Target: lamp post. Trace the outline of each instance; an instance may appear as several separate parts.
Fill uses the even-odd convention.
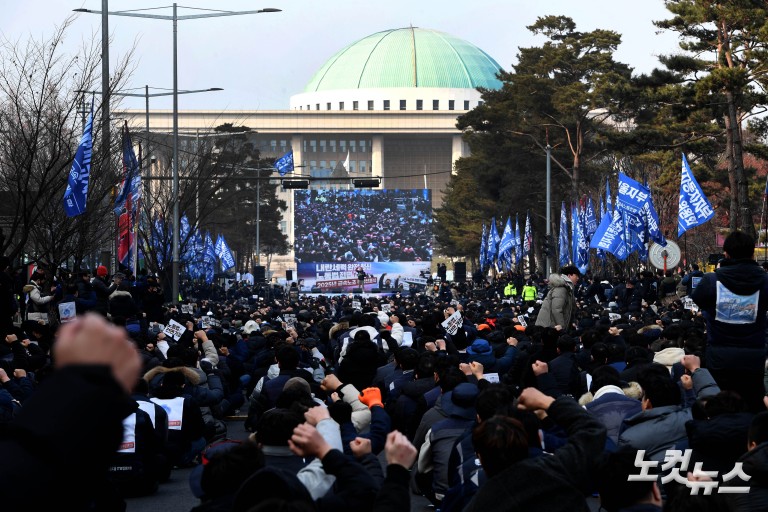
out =
[[[545,235],[548,243],[549,244],[551,233],[551,146],[547,142],[546,151],[546,227]],[[545,272],[548,277],[552,271],[551,259],[551,255],[553,248],[551,247],[546,255]]]
[[[178,16],[176,3],[172,4],[172,15],[163,15],[143,13],[138,11],[107,11],[108,0],[102,0],[103,11],[97,11],[86,9],[75,9],[74,12],[101,14],[104,21],[111,15],[165,20],[172,21],[173,29],[173,156],[172,166],[173,182],[172,188],[173,204],[173,223],[174,221],[172,268],[172,302],[177,304],[179,295],[179,248],[180,244],[179,235],[179,196],[178,155],[178,63],[177,24],[179,20],[186,20],[238,15],[280,12],[282,9],[270,8],[246,11],[212,11],[200,14]],[[105,32],[106,23],[103,21],[102,28],[102,50],[104,55],[108,60],[108,36]]]

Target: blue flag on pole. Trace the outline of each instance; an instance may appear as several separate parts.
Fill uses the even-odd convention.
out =
[[[703,192],[691,170],[684,154],[682,156],[682,172],[679,201],[678,237],[682,236],[684,232],[691,228],[702,224],[710,220],[714,215],[714,211],[711,204]]]
[[[219,235],[215,244],[215,252],[219,259],[221,271],[227,271],[235,266],[235,262],[230,249],[223,235]]]
[[[585,212],[585,236],[588,242],[590,240],[597,228],[598,224],[593,202],[591,196],[587,200]]]
[[[627,258],[630,253],[624,238],[625,234],[625,230],[622,213],[617,208],[612,215],[607,215],[603,218],[594,235],[590,244],[590,247],[598,249],[612,253],[618,260],[622,261]]]
[[[613,209],[611,201],[610,182],[609,178],[607,176],[606,179],[605,202],[606,213],[612,214]]]
[[[204,269],[206,283],[212,283],[215,275],[216,255],[215,248],[209,232],[206,232],[205,239],[205,254]]]
[[[587,217],[586,210],[587,208],[586,201],[582,201],[582,203],[578,208],[574,231],[575,242],[574,243],[575,250],[574,259],[574,264],[583,275],[588,268],[589,258],[589,240],[587,236]]]
[[[64,208],[68,217],[73,217],[81,214],[85,212],[87,199],[93,144],[92,130],[93,122],[93,100],[92,98],[91,110],[80,142],[73,161],[68,178],[68,184],[64,196]]]
[[[514,242],[515,252],[515,262],[519,265],[522,261],[522,253],[523,249],[521,237],[521,233],[519,225],[519,217],[516,213],[515,230],[515,238]]]
[[[288,152],[278,159],[275,162],[274,166],[277,170],[279,175],[283,176],[288,173],[294,171],[293,151],[289,150]]]
[[[488,237],[487,228],[485,224],[483,224],[482,234],[481,238],[480,249],[480,266],[482,271],[484,271],[488,264],[487,261],[487,241]]]
[[[565,202],[563,200],[561,208],[560,224],[559,243],[559,266],[562,267],[567,265],[569,261],[568,230],[568,222],[566,206]]]
[[[525,257],[530,253],[532,244],[532,230],[530,218],[530,212],[527,212],[525,229],[523,243],[523,257]]]
[[[498,234],[497,227],[495,221],[495,217],[493,217],[491,223],[488,239],[487,261],[490,265],[494,265],[497,259],[498,255],[498,246],[500,241],[500,237]]]
[[[511,269],[512,263],[512,258],[511,254],[514,241],[514,235],[511,222],[511,218],[508,216],[499,246],[499,259],[507,269]]]

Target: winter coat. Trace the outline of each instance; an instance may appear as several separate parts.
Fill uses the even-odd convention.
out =
[[[575,308],[575,299],[573,293],[573,284],[568,278],[559,274],[551,274],[549,278],[549,290],[542,303],[536,322],[536,326],[549,327],[554,327],[559,324],[564,330],[568,330],[571,324]]]
[[[768,274],[753,260],[739,260],[725,259],[714,273],[706,273],[691,295],[694,302],[700,307],[706,322],[708,345],[706,352],[706,364],[709,369],[732,369],[759,370],[764,368],[766,333],[766,311],[768,311]]]
[[[590,476],[602,452],[606,440],[605,428],[593,417],[570,398],[558,398],[548,409],[548,415],[568,433],[568,442],[551,456],[530,458],[517,462],[487,481],[464,510],[468,512],[521,511],[538,510],[571,512],[589,510],[585,501],[583,489],[588,488]]]
[[[618,445],[619,432],[625,418],[633,416],[641,412],[641,403],[637,400],[627,397],[621,388],[611,385],[601,387],[596,393],[592,401],[584,407],[591,413],[606,427],[608,438],[616,445]]]
[[[112,317],[120,317],[124,319],[135,318],[138,314],[138,309],[129,291],[117,289],[109,297],[109,309]]]
[[[361,390],[371,386],[377,370],[380,365],[385,362],[379,355],[379,349],[375,343],[366,341],[353,341],[348,345],[344,358],[339,365],[337,374],[340,380],[345,383],[353,384],[357,389]]]
[[[747,451],[748,433],[753,416],[749,413],[731,413],[729,414],[721,414],[705,420],[691,420],[686,425],[689,446],[692,450],[691,464],[702,461],[704,470],[709,471],[719,471],[721,476],[733,468],[735,462]]]
[[[690,408],[677,405],[671,405],[652,408],[641,412],[624,420],[623,430],[619,435],[619,448],[628,447],[634,450],[646,450],[646,460],[652,460],[663,461],[666,450],[678,446],[687,448],[687,440],[686,423],[692,419]],[[705,369],[699,369],[692,374],[694,389],[698,399],[717,394],[720,390],[709,372]]]
[[[730,501],[734,505],[733,509],[737,512],[760,512],[768,510],[768,442],[764,442],[748,452],[738,459],[742,464],[743,472],[751,477],[748,482],[743,481],[740,477],[720,486],[740,486],[749,487],[749,493],[729,494]]]

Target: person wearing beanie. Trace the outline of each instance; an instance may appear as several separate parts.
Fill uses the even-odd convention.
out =
[[[109,305],[110,295],[115,291],[116,287],[110,287],[107,279],[108,271],[106,267],[102,265],[97,268],[96,272],[96,276],[92,279],[91,284],[96,297],[96,305],[92,310],[106,317],[109,312]]]

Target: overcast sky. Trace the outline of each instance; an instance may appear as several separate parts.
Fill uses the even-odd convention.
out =
[[[658,34],[651,21],[669,17],[662,0],[551,0],[544,2],[525,0],[282,0],[184,0],[183,5],[197,9],[254,10],[269,7],[281,8],[283,12],[182,21],[178,23],[179,89],[201,89],[220,86],[224,91],[179,96],[180,109],[245,110],[288,109],[290,96],[300,92],[318,68],[337,51],[352,42],[378,31],[412,25],[446,32],[475,44],[489,54],[506,70],[515,62],[519,47],[538,45],[544,39],[533,37],[526,28],[540,16],[554,14],[572,16],[581,32],[603,27],[620,32],[623,40],[615,58],[634,67],[637,72],[647,72],[657,65],[657,56],[677,50],[677,40],[672,33]],[[137,65],[130,81],[130,87],[172,88],[172,23],[168,21],[110,16],[109,28],[112,39],[110,54],[112,64],[136,43]],[[45,38],[77,8],[101,10],[101,0],[3,0],[3,15],[0,19],[0,31],[6,39]],[[67,37],[66,51],[75,54],[81,39],[100,33],[101,17],[95,14],[78,14]],[[154,0],[109,0],[109,11],[117,11],[159,7],[169,4]],[[150,108],[172,108],[171,98],[151,99]],[[125,100],[123,107],[144,108],[143,100]],[[179,15],[201,13],[179,6]],[[172,15],[169,8],[152,11],[158,14]]]

